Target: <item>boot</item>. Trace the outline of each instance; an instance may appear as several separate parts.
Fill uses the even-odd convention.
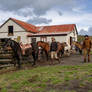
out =
[[[90,62],[90,56],[88,54],[88,62]]]
[[[90,62],[90,59],[88,59],[88,62]]]

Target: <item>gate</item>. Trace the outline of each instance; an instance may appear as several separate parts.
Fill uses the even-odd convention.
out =
[[[13,63],[13,53],[12,49],[8,50],[9,49],[4,49],[5,38],[1,39],[0,40],[0,66],[3,64],[8,64]]]

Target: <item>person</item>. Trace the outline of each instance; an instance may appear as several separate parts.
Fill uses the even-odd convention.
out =
[[[90,52],[92,43],[88,35],[83,36],[85,37],[85,38],[83,42],[83,46],[82,46],[84,54],[84,62],[86,62],[86,58],[88,54],[88,62],[90,62]]]
[[[34,61],[32,65],[33,67],[35,65],[38,58],[38,54],[39,50],[38,52],[38,46],[36,41],[34,41],[31,43],[32,49],[32,54]]]
[[[53,59],[55,59],[59,61],[60,60],[59,59],[57,55],[58,45],[54,37],[52,37],[51,40],[52,40],[50,48],[51,53],[52,65],[53,63]],[[60,63],[61,62],[59,62],[59,63]]]

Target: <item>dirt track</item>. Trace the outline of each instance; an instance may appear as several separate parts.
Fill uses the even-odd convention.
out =
[[[60,58],[60,63],[61,61],[60,65],[82,65],[84,63],[83,60],[83,55],[77,54],[72,54],[69,56],[62,56],[64,57]],[[40,66],[45,65],[49,65],[51,61],[52,60],[47,61],[45,60],[43,61],[42,59],[41,61],[36,64],[38,65],[42,65]],[[58,61],[55,60],[54,63],[54,65],[58,64]],[[92,54],[90,57],[91,59],[90,60],[91,62],[89,63],[92,63]],[[86,63],[88,63],[87,61]]]

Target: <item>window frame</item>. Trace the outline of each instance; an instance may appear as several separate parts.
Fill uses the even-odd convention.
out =
[[[14,29],[13,25],[9,25],[8,28],[8,36],[13,36],[14,34]],[[11,33],[11,31],[12,31],[12,32]]]

